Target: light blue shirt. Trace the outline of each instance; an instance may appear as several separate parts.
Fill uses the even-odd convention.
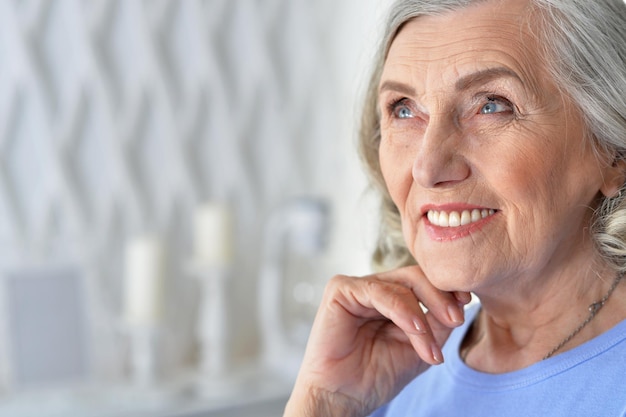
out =
[[[477,313],[479,306],[474,306],[467,311],[465,325],[453,331],[443,350],[446,363],[431,368],[413,381],[391,402],[374,413],[371,417],[470,417],[474,416],[521,417],[538,416],[561,417],[626,417],[626,320],[603,334],[584,344],[518,371],[501,374],[489,374],[476,371],[468,367],[459,357],[459,347],[468,328]]]

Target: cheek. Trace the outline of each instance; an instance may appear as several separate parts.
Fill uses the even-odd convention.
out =
[[[406,204],[413,180],[412,175],[412,162],[408,156],[410,153],[408,149],[400,149],[395,146],[390,146],[387,140],[383,140],[380,145],[379,160],[383,177],[389,193],[393,201],[398,208],[403,218],[405,214]]]
[[[492,176],[493,187],[499,190],[509,212],[516,221],[511,227],[515,227],[515,236],[526,237],[531,230],[538,235],[554,233],[556,228],[570,222],[577,224],[586,210],[582,209],[590,205],[598,189],[597,170],[591,159],[580,156],[583,151],[579,148],[569,149],[552,142],[547,138],[540,140],[545,146],[540,148],[528,146],[518,146],[510,153],[516,157],[512,159],[503,159],[491,161],[491,166],[498,166],[498,175]]]
[[[511,127],[502,132],[490,132],[472,136],[472,162],[476,170],[487,182],[491,189],[507,196],[506,200],[512,198],[519,203],[526,204],[526,199],[531,197],[537,193],[545,194],[554,182],[552,180],[555,174],[562,171],[566,150],[562,145],[559,137],[563,132],[553,131],[549,126],[539,125],[535,123],[525,122]]]
[[[496,190],[503,203],[503,208],[513,222],[509,226],[515,229],[514,235],[523,240],[529,231],[539,228],[546,227],[545,223],[546,217],[557,212],[556,202],[562,199],[558,196],[561,192],[558,185],[562,183],[558,178],[558,172],[563,168],[559,166],[558,158],[554,158],[552,153],[539,153],[524,147],[510,153],[515,156],[513,160],[502,158],[498,161],[493,161],[492,166],[497,167],[497,174],[491,177],[492,189]]]
[[[410,195],[413,183],[411,154],[409,149],[389,145],[386,141],[383,141],[380,148],[379,159],[382,174],[390,196],[399,211],[401,218],[401,232],[409,249],[413,246],[409,243],[414,240],[417,232],[414,226],[415,222],[410,217],[414,211],[410,206],[411,200]]]
[[[525,197],[532,197],[532,195],[546,188],[550,188],[552,171],[556,167],[548,160],[550,159],[522,147],[510,153],[515,156],[514,160],[508,160],[501,158],[492,162],[493,166],[498,167],[498,174],[495,179],[502,185],[504,185],[504,191],[513,194],[517,194],[521,201],[525,201]]]

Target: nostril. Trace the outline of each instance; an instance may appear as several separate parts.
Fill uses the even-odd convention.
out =
[[[469,164],[460,155],[446,154],[442,152],[435,153],[415,159],[412,169],[412,176],[414,181],[425,188],[433,188],[445,186],[463,181],[470,177],[471,171]]]

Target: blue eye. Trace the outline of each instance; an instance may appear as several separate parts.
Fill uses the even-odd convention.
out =
[[[488,102],[481,107],[479,113],[482,114],[492,114],[510,111],[512,110],[510,103],[504,100],[493,98],[488,98]]]
[[[401,107],[397,108],[395,112],[397,117],[403,119],[414,117],[410,109],[406,106],[399,106]]]
[[[410,107],[406,103],[406,99],[401,99],[391,104],[390,108],[393,115],[397,118],[402,119],[406,119],[413,118],[414,115]]]

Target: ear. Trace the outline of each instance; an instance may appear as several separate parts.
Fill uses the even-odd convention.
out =
[[[617,154],[613,160],[612,164],[604,168],[604,180],[600,190],[605,197],[614,197],[626,183],[626,161],[622,155]]]

